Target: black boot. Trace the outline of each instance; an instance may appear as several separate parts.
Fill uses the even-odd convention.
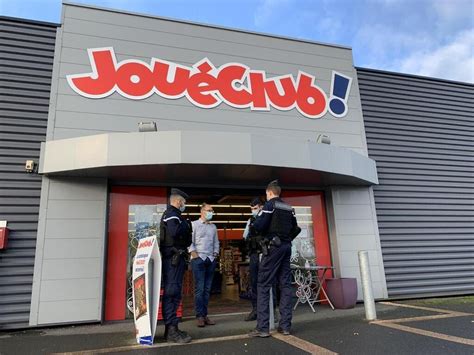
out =
[[[190,336],[186,333],[179,330],[177,326],[173,326],[171,325],[169,326],[168,326],[167,330],[165,329],[166,336],[166,340],[169,342],[183,344],[188,343],[192,340]]]
[[[246,316],[244,320],[247,321],[255,321],[257,318],[257,314],[255,309],[251,309],[253,310]]]
[[[184,338],[188,340],[187,342],[190,342],[192,339],[190,335],[186,332],[179,329],[177,325],[177,329],[178,333],[180,333]]]

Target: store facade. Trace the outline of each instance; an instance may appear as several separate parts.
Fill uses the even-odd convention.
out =
[[[333,262],[340,276],[358,276],[357,252],[361,247],[370,250],[376,298],[387,297],[377,230],[374,202],[370,186],[377,183],[376,163],[368,157],[357,80],[350,49],[335,46],[304,43],[252,34],[80,6],[64,4],[62,25],[57,35],[52,82],[52,99],[48,120],[47,140],[42,149],[40,173],[44,175],[40,211],[38,243],[44,242],[42,249],[37,248],[32,296],[30,325],[103,319],[124,319],[126,284],[125,253],[120,253],[117,237],[110,236],[113,226],[107,223],[109,209],[114,209],[109,193],[126,184],[163,188],[156,198],[156,204],[166,204],[167,187],[250,189],[261,195],[265,184],[277,177],[285,189],[293,191],[327,191],[325,198],[333,219]],[[143,121],[157,122],[157,132],[138,132],[138,124]],[[320,134],[330,136],[331,144],[316,143]],[[125,236],[128,230],[123,228],[118,232]],[[124,206],[122,212],[134,213]],[[134,194],[132,187],[126,194]]]
[[[389,298],[383,255],[377,215],[383,209],[378,208],[374,191],[379,181],[376,163],[369,155],[364,117],[373,105],[362,105],[358,73],[354,67],[350,48],[277,37],[80,5],[64,3],[61,25],[56,34],[46,135],[38,162],[42,179],[29,304],[29,326],[126,319],[127,315],[127,274],[133,241],[143,228],[152,228],[166,203],[171,185],[191,192],[189,218],[196,218],[196,204],[207,200],[215,205],[220,239],[234,258],[238,253],[236,244],[241,235],[242,224],[248,216],[247,202],[250,197],[262,194],[267,181],[278,178],[283,186],[286,199],[295,206],[314,251],[316,263],[335,266],[334,277],[359,277],[357,250],[368,250],[375,298]],[[138,132],[139,122],[156,122],[157,131]],[[467,275],[463,282],[467,293],[473,287]]]

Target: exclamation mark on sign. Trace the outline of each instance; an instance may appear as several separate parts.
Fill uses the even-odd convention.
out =
[[[329,99],[329,110],[332,115],[336,117],[341,117],[345,116],[348,110],[347,103],[350,91],[351,86],[352,78],[344,75],[340,73],[334,71],[332,72],[331,91],[331,95]]]

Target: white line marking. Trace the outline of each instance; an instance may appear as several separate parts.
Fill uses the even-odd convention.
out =
[[[240,334],[242,335],[225,336],[221,337],[207,338],[194,340],[190,343],[186,344],[169,343],[167,342],[150,345],[143,345],[137,344],[133,345],[110,348],[95,349],[91,350],[83,351],[72,352],[56,353],[53,355],[77,355],[75,354],[88,355],[105,353],[114,352],[118,352],[134,350],[143,350],[161,348],[169,347],[174,346],[181,346],[204,343],[224,341],[233,340],[248,339],[249,338],[247,334]]]
[[[450,318],[464,316],[463,314],[459,315],[460,314],[437,314],[439,315],[425,316],[416,317],[402,318],[395,319],[381,320],[376,320],[369,323],[373,324],[392,323],[397,323],[414,322],[419,321],[432,320]]]
[[[336,353],[327,349],[292,335],[287,335],[287,336],[277,333],[272,334],[272,336],[277,339],[282,341],[288,344],[298,348],[311,354],[324,355],[338,355]]]
[[[399,330],[405,331],[411,333],[417,334],[448,341],[462,344],[474,346],[474,340],[444,334],[425,330],[406,326],[404,325],[393,323],[383,323],[378,325]]]
[[[411,308],[436,312],[441,314],[429,316],[425,316],[384,320],[370,322],[373,324],[382,326],[407,332],[457,343],[474,346],[474,340],[430,331],[399,324],[398,323],[422,321],[467,316],[471,316],[472,314],[441,309],[419,306],[389,302],[380,302],[381,304],[399,307]]]
[[[433,308],[421,306],[412,305],[408,304],[403,304],[391,302],[379,302],[380,304],[389,305],[393,306],[398,307],[412,308],[417,309],[430,311],[438,313],[457,314],[467,315],[471,315],[471,313],[465,313],[453,311],[442,309]]]
[[[210,314],[208,315],[212,318],[215,318],[229,316],[245,315],[249,313],[250,312],[250,308],[248,312],[240,312],[228,313],[214,314]],[[191,315],[191,316],[182,317],[183,320],[193,319],[197,319],[195,315]]]

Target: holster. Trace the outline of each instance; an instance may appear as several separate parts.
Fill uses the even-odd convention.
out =
[[[269,250],[271,246],[280,247],[281,245],[281,241],[279,237],[278,236],[274,236],[272,239],[264,238],[259,242],[263,256],[267,256],[269,252]]]
[[[188,255],[187,250],[183,249],[178,249],[174,247],[172,249],[173,253],[171,261],[172,266],[177,266],[179,263],[180,258],[184,258],[184,259],[187,264],[188,260]]]
[[[267,256],[269,251],[269,240],[265,238],[264,238],[259,242],[261,251],[263,256]]]

